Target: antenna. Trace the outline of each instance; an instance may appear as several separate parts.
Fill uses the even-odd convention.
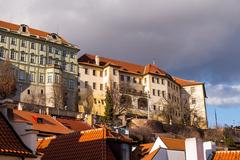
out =
[[[155,62],[155,57],[153,60],[153,65],[157,64]]]
[[[217,116],[216,107],[215,109],[215,118],[216,128],[218,128]]]

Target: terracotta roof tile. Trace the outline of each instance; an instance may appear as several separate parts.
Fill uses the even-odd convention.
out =
[[[92,127],[87,123],[83,121],[70,119],[58,118],[57,117],[57,121],[58,121],[64,125],[65,126],[72,130],[77,131],[82,131],[92,129]]]
[[[32,123],[34,131],[35,130],[39,130],[37,131],[43,132],[57,134],[67,134],[71,132],[73,132],[72,131],[56,120],[50,116],[48,115],[46,115],[35,113],[24,111],[17,110],[13,110],[14,116],[14,121],[23,121]],[[44,121],[42,123],[38,123],[37,119],[40,118]]]
[[[2,154],[7,155],[5,154],[19,157],[23,156],[24,157],[34,157],[31,150],[26,147],[23,143],[20,138],[14,130],[11,125],[8,121],[2,114],[0,111],[0,155]]]
[[[217,151],[214,156],[213,160],[239,160],[240,158],[240,151]]]
[[[48,147],[42,150],[44,154],[44,155],[41,160],[66,160],[85,159],[90,160],[97,159],[101,159],[114,160],[115,158],[113,153],[111,149],[107,143],[108,138],[112,139],[114,137],[113,136],[110,131],[106,128],[100,128],[98,129],[94,129],[80,132],[76,132],[65,135],[59,136],[55,139],[51,140],[50,144],[49,142],[44,143],[48,145]]]
[[[5,28],[10,30],[11,31],[18,31],[20,27],[20,25],[15,24],[3,21],[0,20],[0,28]],[[33,35],[38,36],[43,38],[47,38],[50,33],[43,31],[31,28],[29,28],[29,31],[31,35]],[[62,43],[67,44],[71,44],[65,40],[65,39],[59,36],[62,42]]]
[[[183,139],[179,139],[171,138],[160,136],[160,138],[167,147],[167,149],[171,150],[175,150],[184,151],[185,149],[185,140]]]
[[[102,66],[103,67],[108,65],[109,64],[113,65],[120,68],[121,71],[126,72],[137,74],[153,74],[163,76],[167,76],[170,78],[172,77],[166,72],[157,67],[158,66],[154,64],[148,64],[145,66],[140,65],[131,63],[124,61],[117,60],[109,58],[101,57],[99,57],[100,61],[100,66]],[[95,66],[98,66],[96,65],[95,64],[95,59],[96,55],[90,54],[83,54],[79,59],[79,63],[82,64],[87,64]]]
[[[205,84],[201,82],[197,82],[193,80],[188,80],[182,79],[178,77],[173,77],[173,78],[176,82],[182,86],[190,86],[194,85]]]
[[[159,148],[155,150],[154,151],[147,155],[143,158],[141,159],[144,160],[152,160],[155,156],[159,150],[161,148]]]
[[[148,154],[153,146],[155,144],[153,143],[149,143],[145,144],[142,144],[139,146],[143,155]]]

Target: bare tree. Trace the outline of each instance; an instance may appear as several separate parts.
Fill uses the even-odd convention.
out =
[[[53,100],[54,104],[54,106],[58,111],[58,113],[60,109],[63,109],[66,104],[67,100],[66,89],[66,85],[62,76],[59,76],[59,78],[55,80],[57,82],[53,84],[53,94],[51,98]]]
[[[79,103],[79,104],[83,105],[84,111],[86,114],[91,114],[93,107],[94,99],[93,95],[93,91],[91,87],[90,88],[89,84],[85,90],[85,94],[81,95],[81,97]]]
[[[13,67],[10,61],[9,60],[5,60],[4,62],[0,64],[0,99],[4,99],[15,94],[16,90],[16,81],[15,72]]]

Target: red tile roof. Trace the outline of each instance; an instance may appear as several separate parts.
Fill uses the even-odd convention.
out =
[[[101,159],[114,160],[115,158],[113,153],[106,140],[113,139],[118,140],[122,142],[126,141],[118,138],[122,136],[115,137],[117,136],[112,134],[114,133],[113,132],[106,128],[100,128],[98,129],[94,129],[80,132],[76,132],[65,135],[60,136],[55,139],[52,139],[49,144],[49,140],[45,142],[43,146],[39,147],[44,154],[44,155],[41,160],[65,160],[86,159],[92,160],[95,159]],[[45,146],[47,145],[48,147]]]
[[[12,31],[16,31],[17,33],[18,29],[19,31],[20,25],[15,24],[3,21],[0,20],[0,28],[10,29],[8,30]],[[46,39],[50,33],[43,31],[31,28],[28,29],[28,30],[32,36],[33,35],[38,36]],[[60,38],[63,44],[71,44],[68,42],[63,38],[58,35]]]
[[[148,154],[153,146],[155,144],[153,143],[148,143],[146,144],[142,144],[138,147],[141,149],[142,155]]]
[[[56,120],[50,116],[48,115],[46,115],[35,113],[24,111],[17,110],[13,110],[14,116],[14,121],[23,121],[32,123],[33,127],[33,129],[38,131],[46,133],[59,134],[67,134],[71,132],[73,132],[72,131]],[[37,119],[40,118],[43,120],[43,123],[38,123]]]
[[[173,77],[173,78],[176,82],[182,86],[189,86],[203,84],[205,83],[199,82],[197,82],[193,80],[187,80],[177,77]]]
[[[154,151],[147,155],[143,158],[141,159],[144,160],[152,160],[160,149],[159,147],[158,149],[154,150]]]
[[[170,79],[172,77],[166,72],[158,68],[157,65],[149,64],[145,66],[140,65],[127,62],[103,57],[99,57],[100,62],[100,66],[104,67],[105,66],[109,65],[113,65],[120,68],[121,71],[126,72],[137,74],[154,74],[162,76],[169,76]],[[79,58],[79,62],[80,64],[89,65],[87,64],[96,66],[98,65],[95,65],[95,59],[96,55],[90,54],[84,54]]]
[[[92,129],[92,127],[87,123],[83,121],[70,119],[58,118],[57,117],[57,121],[58,121],[64,125],[65,126],[72,130],[77,131],[82,131]]]
[[[26,147],[8,121],[2,114],[0,111],[0,155],[9,155],[19,157],[34,157],[31,150]]]
[[[217,151],[214,156],[213,160],[239,160],[240,158],[240,152],[239,150],[237,151]]]
[[[168,150],[172,150],[185,151],[185,140],[183,139],[170,138],[162,136],[160,136],[160,138],[167,147]]]

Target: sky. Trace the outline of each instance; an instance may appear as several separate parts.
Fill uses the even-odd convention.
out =
[[[161,68],[174,75],[189,79],[205,82],[207,93],[207,106],[209,125],[214,127],[215,121],[214,114],[216,110],[219,125],[240,125],[240,90],[240,76],[239,71],[240,65],[239,61],[240,57],[240,22],[239,18],[240,12],[240,0],[173,0],[169,1],[163,0],[70,0],[26,0],[22,1],[16,0],[0,0],[0,19],[19,24],[26,24],[31,27],[50,32],[58,33],[72,43],[78,45],[81,49],[80,54],[87,53],[93,53],[102,56],[124,60],[145,65],[154,61]]]

